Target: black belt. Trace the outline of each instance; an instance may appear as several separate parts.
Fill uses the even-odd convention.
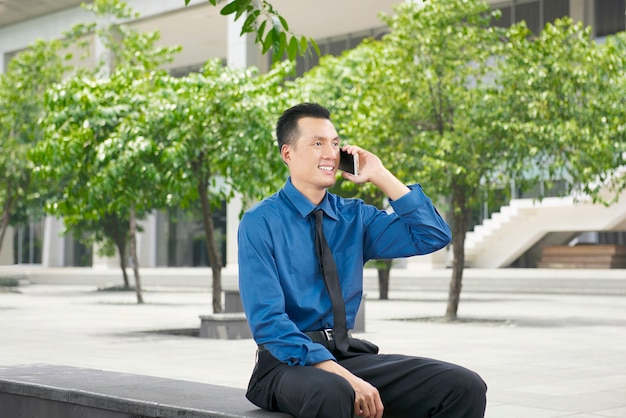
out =
[[[319,343],[328,346],[328,342],[334,341],[334,333],[333,329],[322,329],[322,330],[303,332],[314,342]],[[348,332],[348,337],[352,337],[349,331]]]
[[[333,329],[323,329],[321,330],[304,332],[313,342],[321,344],[332,351],[335,349],[334,342],[334,333]],[[259,350],[265,350],[265,346],[262,344],[258,345]],[[350,331],[347,331],[348,337],[352,338]]]

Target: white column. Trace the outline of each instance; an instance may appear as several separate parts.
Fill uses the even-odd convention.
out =
[[[258,47],[254,41],[254,34],[248,34],[240,36],[242,23],[245,21],[245,16],[240,17],[236,22],[233,15],[228,17],[227,34],[227,65],[232,67],[243,68],[250,66],[254,66],[258,67],[259,57],[259,52]]]
[[[143,232],[137,234],[137,249],[140,268],[145,267],[156,267],[157,251],[157,219],[156,212],[153,212],[144,220],[137,223],[142,226]]]
[[[9,226],[5,234],[4,238],[0,252],[0,265],[10,265],[14,264],[14,254],[13,247],[14,229]]]
[[[98,255],[99,244],[94,244],[92,248],[93,253],[92,262],[92,269],[120,269],[120,260],[118,252],[116,246],[116,252],[114,256],[110,257],[104,257]]]
[[[239,224],[239,216],[242,209],[242,202],[241,195],[236,194],[227,205],[226,222],[226,266],[236,266],[238,262],[238,253],[237,236]]]
[[[227,65],[238,68],[244,68],[250,66],[254,66],[259,67],[260,57],[259,47],[254,42],[254,34],[247,34],[244,36],[240,36],[242,23],[246,20],[244,15],[237,21],[234,20],[234,16],[229,16],[227,31]],[[238,259],[237,233],[239,225],[239,217],[242,207],[242,200],[240,195],[236,194],[231,201],[227,204],[226,257],[226,261],[227,267],[237,265]]]
[[[65,247],[64,242],[65,238],[61,235],[64,230],[63,220],[51,216],[46,216],[44,220],[43,242],[42,255],[42,267],[64,267],[64,253]]]

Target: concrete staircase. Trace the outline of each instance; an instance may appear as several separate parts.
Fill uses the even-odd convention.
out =
[[[608,207],[601,204],[595,204],[588,198],[575,199],[574,197],[546,198],[541,201],[530,199],[515,199],[483,223],[467,234],[465,246],[466,262],[467,267],[484,268],[499,268],[508,266],[526,252],[542,241],[543,246],[565,244],[581,232],[596,231],[626,230],[626,190],[620,194],[618,202]]]

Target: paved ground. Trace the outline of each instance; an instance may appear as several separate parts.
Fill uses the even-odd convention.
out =
[[[432,318],[441,316],[445,310],[446,296],[443,292],[405,289],[400,292],[390,291],[391,301],[381,301],[369,297],[366,307],[366,332],[362,336],[377,343],[383,352],[394,352],[433,357],[461,364],[479,372],[489,385],[487,418],[599,417],[626,417],[626,296],[602,296],[494,293],[467,293],[461,302],[459,314],[466,322],[444,323]],[[199,315],[210,313],[210,293],[198,288],[149,287],[144,295],[147,304],[137,306],[134,293],[97,291],[95,286],[63,285],[27,285],[20,288],[19,293],[0,293],[0,366],[39,363],[67,365],[141,374],[240,387],[245,387],[254,362],[255,344],[250,340],[210,340],[187,336],[156,333],[150,331],[199,328]]]

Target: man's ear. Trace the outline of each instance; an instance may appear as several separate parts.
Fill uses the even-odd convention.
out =
[[[285,164],[289,165],[289,162],[291,158],[291,150],[288,144],[283,144],[281,148],[281,156]]]

